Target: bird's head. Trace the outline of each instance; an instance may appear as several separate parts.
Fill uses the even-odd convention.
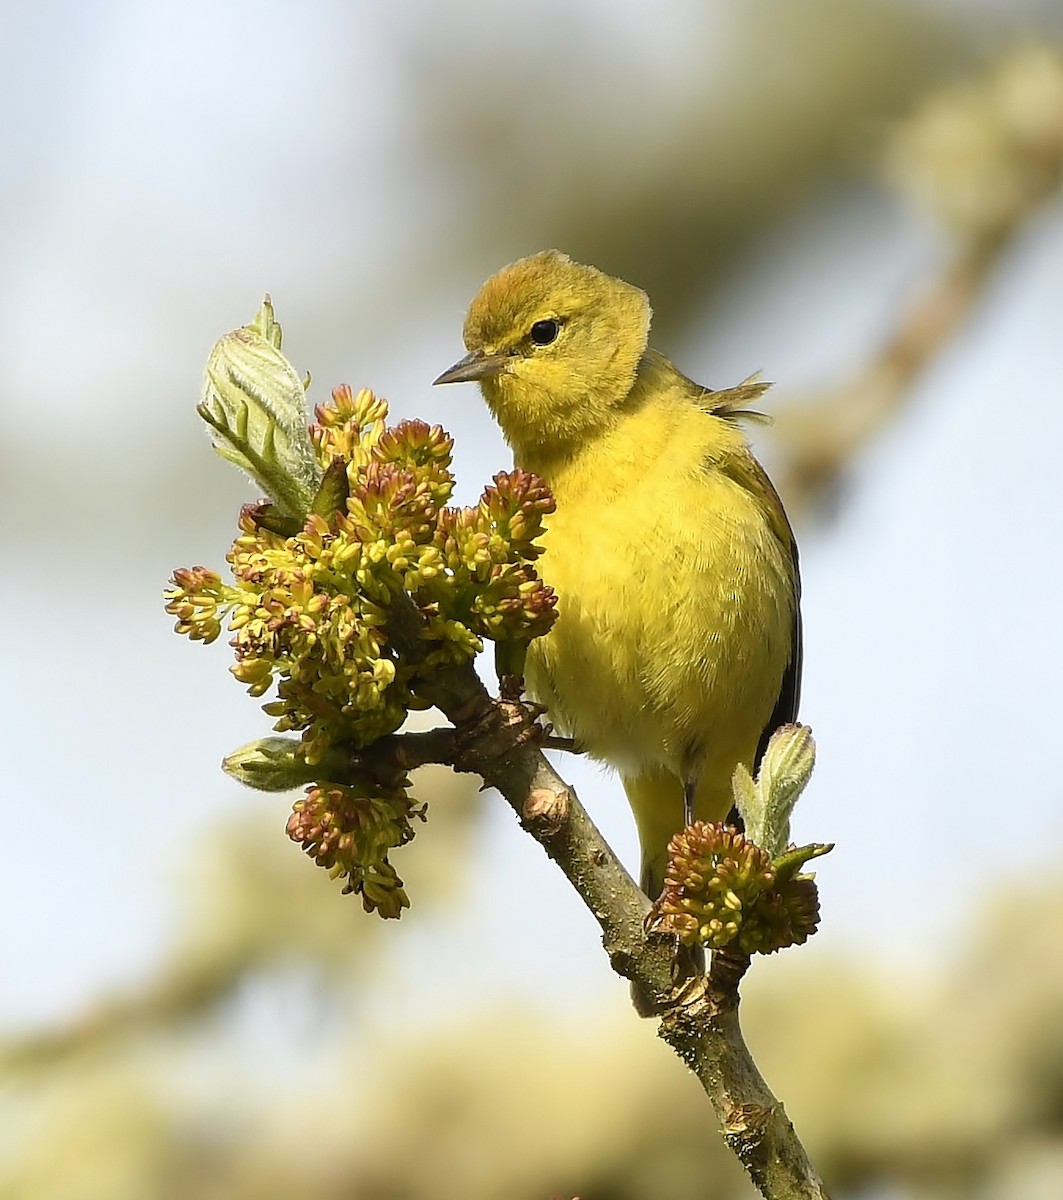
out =
[[[631,392],[640,359],[646,350],[651,314],[647,296],[635,286],[573,261],[554,249],[514,262],[487,280],[470,306],[464,328],[464,343],[469,353],[434,382],[445,383],[476,380],[519,461],[571,452],[583,441],[609,426]]]

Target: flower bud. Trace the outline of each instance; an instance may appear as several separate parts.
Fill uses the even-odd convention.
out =
[[[762,848],[732,828],[719,824],[697,822],[670,840],[664,890],[651,911],[651,928],[674,936],[685,945],[702,945],[717,949],[733,944],[744,954],[769,953],[789,945],[803,943],[815,931],[819,920],[818,893],[812,876],[797,873],[800,866],[832,848],[818,845],[792,850],[776,861]]]

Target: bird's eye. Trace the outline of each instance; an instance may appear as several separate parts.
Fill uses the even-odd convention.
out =
[[[558,335],[560,326],[558,321],[554,319],[545,319],[537,321],[531,326],[530,333],[531,340],[535,345],[544,346],[553,342]]]

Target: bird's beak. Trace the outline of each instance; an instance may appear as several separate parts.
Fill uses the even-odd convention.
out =
[[[496,375],[504,370],[509,358],[507,354],[489,354],[479,349],[471,352],[440,375],[433,381],[433,385],[453,383],[477,380]]]

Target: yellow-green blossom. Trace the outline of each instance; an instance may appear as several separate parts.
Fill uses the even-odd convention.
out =
[[[470,661],[488,640],[521,644],[550,629],[557,599],[534,570],[544,517],[554,506],[543,481],[523,471],[499,473],[473,509],[447,508],[455,484],[450,470],[452,441],[442,428],[414,420],[387,427],[387,404],[367,389],[340,387],[316,410],[308,441],[321,479],[300,520],[292,520],[291,508],[264,501],[244,506],[228,559],[235,581],[230,586],[206,568],[177,570],[165,599],[179,631],[204,642],[216,639],[226,615],[236,661],[231,671],[256,698],[276,689],[264,708],[278,732],[300,732],[297,752],[308,769],[364,747],[400,727],[409,711],[427,707],[423,684],[442,666]],[[387,859],[387,850],[410,839],[408,796],[323,783],[297,804],[289,830],[318,860],[344,874],[369,908],[394,917],[408,901]],[[422,622],[418,661],[408,661],[394,650],[388,635],[389,611],[399,601],[414,607]]]
[[[376,911],[383,917],[398,917],[409,902],[401,880],[388,859],[388,851],[413,839],[410,817],[423,817],[424,810],[415,806],[404,792],[393,795],[367,795],[351,787],[325,783],[310,788],[304,798],[296,802],[287,827],[288,835],[334,876],[346,879],[344,891],[360,894],[366,912]]]
[[[176,569],[171,581],[173,586],[165,591],[166,611],[177,618],[175,631],[210,645],[221,632],[221,617],[240,603],[241,593],[235,589],[223,584],[218,574],[204,566]]]

